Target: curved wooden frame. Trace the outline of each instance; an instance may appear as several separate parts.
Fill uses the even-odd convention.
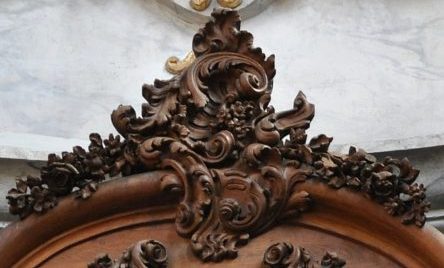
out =
[[[113,180],[102,184],[100,189],[89,202],[79,200],[73,202],[73,196],[65,197],[53,211],[44,216],[33,215],[24,221],[16,222],[1,232],[0,257],[3,267],[37,267],[63,249],[74,245],[86,239],[129,226],[151,224],[158,222],[173,222],[175,217],[175,209],[181,197],[178,193],[165,194],[161,189],[161,178],[167,173],[163,172],[151,172]],[[400,225],[396,218],[389,217],[381,207],[370,200],[347,189],[334,190],[322,183],[309,181],[302,184],[301,188],[310,192],[317,201],[311,212],[305,214],[296,221],[290,221],[285,224],[303,225],[328,231],[363,243],[394,260],[405,267],[440,267],[444,262],[444,256],[441,251],[444,247],[444,240],[442,234],[434,228],[427,225],[420,229],[413,226]]]

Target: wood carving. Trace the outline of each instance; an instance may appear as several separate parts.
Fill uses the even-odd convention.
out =
[[[301,247],[294,248],[292,244],[283,242],[271,245],[265,252],[263,261],[264,267],[269,268],[280,268],[295,267],[305,268],[309,267],[311,257],[305,249]]]
[[[308,268],[315,267],[314,265],[315,263],[320,264],[316,267],[327,268],[340,268],[345,266],[346,262],[342,259],[338,257],[336,253],[332,252],[328,252],[322,257],[321,261],[317,261],[313,259],[307,251],[302,247],[294,247],[291,243],[281,242],[272,245],[267,249],[264,255],[263,261],[264,267],[269,268]]]
[[[305,132],[314,116],[314,105],[308,102],[304,94],[299,92],[290,111],[277,112],[269,105],[275,72],[273,55],[266,57],[260,48],[253,47],[253,36],[248,32],[240,30],[240,18],[235,10],[218,10],[212,13],[213,19],[193,37],[192,47],[196,59],[191,65],[169,80],[155,80],[153,85],[143,85],[142,94],[146,100],[139,118],[131,106],[119,106],[112,114],[112,123],[123,138],[111,135],[103,141],[98,134],[91,134],[88,151],[76,146],[72,152],[64,152],[61,156],[51,155],[40,176],[17,180],[17,187],[10,190],[7,196],[11,213],[25,217],[33,212],[42,213],[56,205],[57,198],[75,192],[75,196],[85,199],[97,190],[98,183],[106,178],[121,175],[125,176],[153,170],[169,170],[172,174],[164,178],[164,189],[183,192],[183,198],[177,209],[176,227],[179,234],[190,239],[192,251],[204,261],[219,261],[237,256],[238,248],[285,217],[295,217],[310,206],[310,194],[298,189],[298,184],[306,180],[321,180],[335,188],[346,187],[364,194],[384,206],[391,215],[401,216],[403,223],[422,226],[426,220],[424,215],[430,205],[425,199],[425,188],[414,182],[419,173],[406,158],[401,160],[388,158],[380,162],[362,150],[351,149],[349,155],[338,155],[327,151],[332,139],[322,134],[307,142]]]
[[[88,268],[119,268],[123,267],[140,268],[163,268],[167,267],[167,252],[165,247],[159,241],[153,240],[144,240],[138,242],[125,251],[119,259],[113,261],[107,254],[97,257],[92,263],[88,264]]]
[[[321,267],[324,268],[339,268],[345,266],[346,262],[346,261],[338,257],[338,255],[334,252],[327,252],[323,257],[321,261]]]

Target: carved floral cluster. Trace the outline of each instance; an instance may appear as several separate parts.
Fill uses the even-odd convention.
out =
[[[126,162],[123,157],[123,151],[126,143],[121,141],[119,136],[114,137],[111,133],[108,139],[102,141],[100,135],[94,133],[90,135],[91,144],[88,146],[89,152],[79,146],[75,146],[72,152],[63,152],[60,156],[53,154],[49,154],[46,166],[41,169],[40,177],[29,176],[25,179],[21,178],[16,179],[16,187],[8,191],[6,198],[9,202],[11,214],[18,215],[23,218],[33,212],[42,213],[53,207],[57,204],[57,197],[68,195],[75,190],[76,197],[84,199],[88,198],[91,194],[97,190],[97,183],[105,179],[106,175],[113,176],[118,175],[121,171],[125,172]]]
[[[257,113],[257,109],[255,104],[251,101],[241,101],[237,100],[233,102],[228,99],[227,105],[222,105],[219,109],[216,115],[217,121],[211,125],[218,130],[228,130],[235,135],[237,140],[241,140],[245,138],[252,133],[253,129],[252,125],[248,124],[254,117]]]
[[[414,223],[418,226],[423,226],[426,220],[425,213],[430,209],[430,203],[425,200],[425,187],[421,184],[414,183],[419,173],[418,169],[414,169],[407,158],[400,160],[387,157],[381,162],[378,162],[374,156],[368,154],[362,150],[357,150],[352,147],[348,155],[343,157],[331,155],[327,158],[320,156],[315,163],[317,176],[328,181],[328,184],[336,188],[345,186],[365,192],[370,197],[383,205],[391,215],[402,215],[402,222],[406,224]]]
[[[301,268],[312,268],[316,267],[325,268],[340,268],[345,266],[346,261],[339,257],[335,252],[331,252],[327,251],[320,261],[314,259],[305,248],[301,247],[294,247],[291,243],[285,242],[279,242],[281,243],[276,243],[267,248],[264,254],[263,261],[264,267],[269,268],[290,268],[294,267]],[[315,266],[315,263],[321,264],[319,266]]]
[[[348,155],[333,154],[328,152],[328,148],[332,138],[323,135],[313,138],[308,145],[301,144],[305,139],[304,135],[300,132],[299,137],[295,131],[283,150],[286,152],[287,157],[301,160],[312,165],[313,169],[312,178],[318,178],[328,183],[331,187],[338,188],[347,187],[364,193],[371,198],[379,203],[383,204],[390,215],[398,216],[402,216],[402,222],[406,224],[413,223],[420,227],[424,225],[426,219],[425,214],[430,208],[430,203],[426,201],[425,188],[422,184],[414,183],[419,174],[419,170],[413,168],[411,164],[407,158],[401,159],[395,159],[387,156],[383,161],[377,161],[376,157],[365,152],[364,150],[351,147]]]
[[[144,240],[138,242],[123,252],[119,259],[113,260],[106,254],[101,255],[97,257],[94,261],[88,264],[87,268],[120,268],[127,267],[150,268],[163,268],[167,267],[168,262],[168,258],[166,249],[164,245],[160,242],[155,240]]]

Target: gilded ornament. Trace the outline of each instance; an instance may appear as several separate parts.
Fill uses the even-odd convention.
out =
[[[172,74],[178,74],[180,73],[194,62],[196,58],[193,51],[189,51],[186,55],[181,61],[178,57],[174,56],[168,58],[165,64],[165,67],[168,72]]]
[[[238,7],[242,2],[242,0],[218,0],[218,2],[222,7],[229,8],[233,8],[231,9]]]
[[[211,0],[190,0],[190,6],[194,9],[198,11],[202,11],[206,9],[209,5],[211,2]]]

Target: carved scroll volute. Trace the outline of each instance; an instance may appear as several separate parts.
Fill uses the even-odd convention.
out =
[[[212,13],[212,20],[206,24],[204,28],[200,29],[193,39],[192,47],[196,57],[206,54],[218,52],[233,52],[242,54],[254,60],[262,65],[270,81],[275,76],[274,62],[274,55],[272,55],[267,58],[266,59],[260,48],[255,48],[252,46],[253,42],[253,35],[246,31],[240,31],[240,25],[241,23],[239,15],[236,11],[231,10],[221,9]]]
[[[287,136],[291,130],[298,129],[309,129],[310,123],[314,116],[314,105],[307,101],[305,95],[301,92],[299,92],[294,101],[294,109],[277,113],[271,113],[258,121],[255,129],[255,133],[257,140],[271,146],[273,146],[280,142],[282,137]]]
[[[184,80],[191,95],[191,99],[197,108],[201,108],[205,107],[210,99],[215,103],[219,105],[223,104],[228,96],[233,99],[255,100],[269,92],[269,79],[265,70],[260,63],[240,53],[222,52],[216,52],[198,57],[188,70]]]

